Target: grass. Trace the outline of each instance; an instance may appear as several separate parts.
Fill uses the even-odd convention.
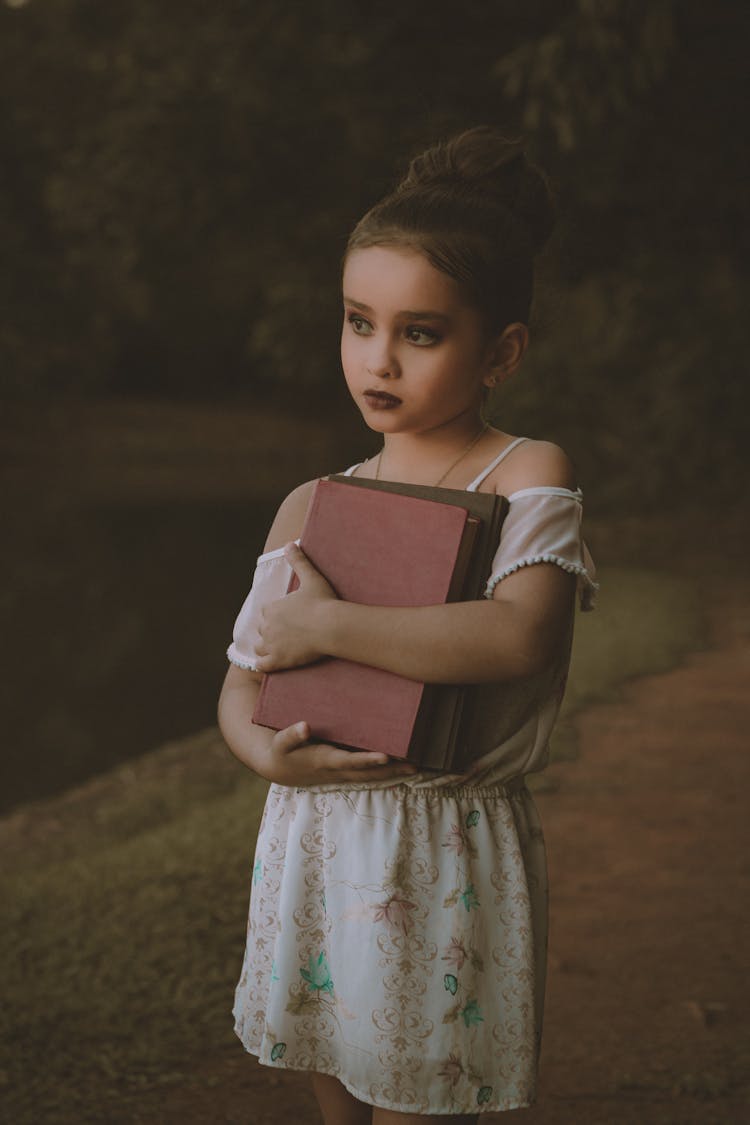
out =
[[[173,1080],[183,1073],[190,1055],[233,1040],[227,1009],[240,958],[253,843],[265,788],[227,762],[218,770],[232,786],[184,783],[165,800],[158,768],[126,797],[94,793],[95,805],[83,800],[63,813],[63,822],[45,849],[37,839],[35,864],[29,853],[3,881],[2,894],[6,904],[2,957],[6,1004],[2,1018],[6,1118],[15,1122],[129,1121],[122,1102],[141,1089]],[[218,756],[203,745],[207,758]]]
[[[220,1049],[236,1049],[229,1009],[241,961],[254,839],[266,786],[235,764],[211,729],[117,769],[62,797],[25,807],[0,822],[0,847],[7,863],[0,884],[6,921],[0,941],[0,976],[5,1003],[0,1020],[0,1091],[6,1120],[18,1125],[131,1121],[139,1092],[180,1080],[194,1060]],[[647,570],[614,569],[603,572],[599,612],[580,619],[558,755],[574,752],[570,722],[573,711],[594,701],[612,698],[627,678],[667,668],[703,640],[696,591],[692,583]]]
[[[665,572],[643,569],[614,567],[605,569],[600,576],[601,589],[596,612],[578,615],[570,674],[563,707],[552,739],[551,757],[558,760],[574,757],[578,751],[573,717],[581,707],[618,698],[623,684],[634,677],[666,670],[674,666],[685,652],[698,648],[704,643],[704,627],[699,608],[697,582]]]

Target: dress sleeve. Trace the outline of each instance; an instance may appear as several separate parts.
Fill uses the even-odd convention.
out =
[[[598,588],[593,562],[581,536],[582,492],[552,487],[536,487],[521,490],[508,497],[510,507],[502,528],[500,543],[493,560],[491,571],[485,591],[485,598],[492,598],[496,586],[504,578],[523,567],[541,563],[552,563],[577,576],[580,606],[584,610],[593,609]]]
[[[227,650],[227,656],[230,662],[241,668],[256,671],[257,647],[260,639],[258,630],[263,606],[286,595],[293,569],[284,556],[284,548],[262,555],[258,559],[250,590],[241,608],[233,629],[233,639]]]

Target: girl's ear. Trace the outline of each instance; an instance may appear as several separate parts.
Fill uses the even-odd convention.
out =
[[[520,365],[529,342],[529,335],[527,325],[519,322],[515,322],[506,326],[502,333],[491,341],[488,352],[488,364],[484,380],[485,387],[496,387],[513,375]]]

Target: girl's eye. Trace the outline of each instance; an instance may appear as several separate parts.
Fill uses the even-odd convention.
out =
[[[350,313],[347,317],[348,322],[350,323],[355,333],[361,335],[368,335],[372,332],[372,327],[366,319],[360,315],[355,313]]]
[[[406,331],[406,335],[410,342],[418,346],[428,346],[437,343],[440,338],[438,334],[429,329],[416,326],[410,326]]]

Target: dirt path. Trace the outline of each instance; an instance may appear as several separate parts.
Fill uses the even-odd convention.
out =
[[[737,583],[716,592],[711,649],[693,655],[681,669],[630,684],[621,702],[591,708],[580,720],[581,750],[579,760],[550,767],[551,790],[538,796],[548,847],[552,890],[549,981],[538,1107],[485,1118],[487,1125],[520,1121],[535,1125],[735,1125],[750,1121],[750,1036],[744,1016],[750,1006],[749,917],[750,864],[747,795],[750,789],[750,599]],[[188,1086],[165,1093],[134,1119],[142,1125],[268,1125],[293,1121],[315,1125],[320,1121],[304,1076],[262,1069],[240,1050],[206,1061]]]

